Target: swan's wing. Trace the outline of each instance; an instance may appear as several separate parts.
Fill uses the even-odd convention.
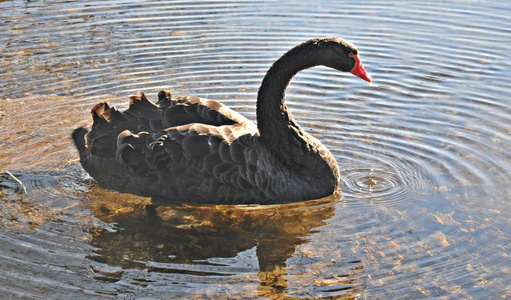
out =
[[[227,203],[242,200],[250,202],[251,197],[262,197],[256,189],[257,153],[254,147],[258,134],[257,127],[242,116],[215,101],[191,97],[172,99],[166,94],[159,93],[160,99],[156,105],[147,100],[143,94],[133,97],[129,109],[122,113],[105,103],[97,105],[92,111],[94,123],[90,132],[78,128],[72,135],[80,152],[81,162],[85,170],[103,186],[121,191],[184,202]],[[209,123],[234,123],[219,125],[187,122],[198,120]],[[168,122],[187,123],[164,129],[160,129],[172,123]],[[180,121],[170,121],[176,116],[181,116]]]
[[[148,100],[142,92],[130,97],[130,105],[128,109],[122,112],[111,106],[106,102],[100,103],[92,108],[93,126],[86,136],[87,143],[75,142],[81,155],[85,151],[89,154],[104,157],[114,157],[115,153],[117,136],[124,130],[128,130],[134,133],[145,131],[150,133],[162,131],[167,128],[195,123],[218,126],[242,124],[241,128],[249,128],[251,133],[257,131],[256,126],[246,118],[217,101],[194,97],[179,97],[173,99],[168,91],[159,91],[157,104]]]
[[[151,134],[146,132],[135,134],[129,131],[122,132],[117,140],[116,161],[141,178],[149,175],[153,178],[146,195],[156,198],[164,198],[182,202],[221,203],[239,202],[240,200],[249,201],[251,196],[246,196],[252,193],[252,197],[259,196],[256,181],[258,154],[254,146],[257,133],[242,124],[217,126],[194,123],[170,128],[160,132]]]

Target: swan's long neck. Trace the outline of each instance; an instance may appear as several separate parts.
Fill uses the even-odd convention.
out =
[[[267,158],[276,171],[286,174],[287,172],[300,179],[300,187],[307,186],[314,193],[315,197],[323,197],[331,194],[340,183],[338,167],[333,155],[318,141],[301,129],[286,106],[285,99],[286,90],[292,78],[300,71],[318,65],[327,65],[329,54],[319,43],[312,40],[292,49],[275,62],[264,78],[258,93],[257,106],[257,119],[260,136],[258,140],[265,151]]]
[[[261,139],[268,145],[277,145],[284,138],[295,132],[301,131],[299,127],[285,103],[285,95],[287,87],[294,76],[300,71],[320,64],[321,53],[317,44],[305,43],[292,49],[275,62],[269,70],[263,80],[258,93],[257,104],[257,121]]]

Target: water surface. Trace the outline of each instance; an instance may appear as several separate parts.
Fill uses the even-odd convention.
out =
[[[511,79],[511,11],[506,1],[411,1],[321,1],[313,3],[300,1],[217,1],[196,2],[80,1],[0,1],[0,289],[1,298],[63,298],[88,299],[96,297],[211,298],[339,297],[354,298],[511,298]],[[303,71],[291,82],[287,102],[301,126],[325,143],[337,158],[342,176],[342,194],[312,202],[273,206],[180,206],[159,208],[160,221],[149,220],[144,209],[149,199],[100,189],[82,170],[69,136],[73,128],[91,124],[89,110],[96,102],[107,100],[121,108],[127,106],[129,95],[141,90],[154,100],[159,89],[170,89],[174,95],[191,95],[221,100],[254,121],[257,88],[270,64],[291,47],[310,38],[331,35],[347,38],[359,47],[364,64],[375,80],[371,86],[352,76],[321,67]]]

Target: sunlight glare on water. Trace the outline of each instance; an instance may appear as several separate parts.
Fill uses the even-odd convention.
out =
[[[13,1],[0,1],[0,295],[4,298],[61,298],[90,299],[95,297],[216,298],[336,297],[381,299],[438,297],[507,299],[511,297],[511,79],[511,24],[509,4],[505,1],[478,2],[470,1],[321,1],[313,3],[296,1],[150,1]],[[356,43],[367,71],[373,76],[372,87],[358,78],[322,67],[305,70],[294,78],[287,92],[288,105],[301,126],[324,143],[337,158],[342,175],[342,195],[297,204],[268,206],[175,206],[158,208],[159,222],[147,218],[145,207],[150,199],[100,189],[81,168],[69,135],[75,127],[91,125],[90,107],[102,100],[126,109],[129,95],[143,90],[153,102],[159,90],[168,89],[175,95],[192,95],[220,100],[255,122],[255,101],[259,84],[270,65],[288,49],[308,39],[322,36],[338,36]]]

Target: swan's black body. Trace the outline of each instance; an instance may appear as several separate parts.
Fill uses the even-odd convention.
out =
[[[141,93],[131,97],[130,108],[122,113],[105,103],[97,104],[92,111],[94,123],[89,133],[85,128],[77,128],[72,135],[80,156],[80,161],[85,170],[105,188],[152,197],[155,204],[180,202],[191,203],[234,204],[254,203],[269,204],[308,200],[329,196],[338,188],[340,180],[336,161],[326,147],[299,127],[285,105],[285,91],[292,77],[301,70],[318,65],[323,65],[347,72],[353,70],[356,63],[352,55],[357,53],[355,46],[339,38],[322,38],[308,41],[292,49],[277,61],[267,73],[259,90],[257,102],[257,126],[242,116],[216,101],[191,97],[172,98],[169,92],[162,91],[156,104],[151,102]]]

